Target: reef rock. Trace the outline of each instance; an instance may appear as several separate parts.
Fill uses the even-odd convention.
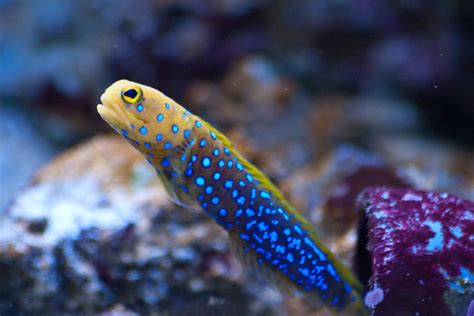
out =
[[[0,315],[26,315],[91,314],[116,315],[152,314],[181,315],[210,314],[241,315],[278,315],[279,297],[267,294],[250,281],[244,281],[241,267],[229,253],[225,233],[201,212],[195,212],[177,207],[170,203],[152,170],[134,149],[118,137],[101,136],[62,154],[38,173],[30,186],[24,189],[0,219]]]
[[[368,234],[368,248],[372,270],[370,281],[370,290],[366,296],[366,304],[374,309],[376,315],[466,315],[470,304],[474,297],[474,203],[446,193],[436,193],[411,189],[397,189],[375,188],[366,190],[360,197],[360,206],[365,211]]]

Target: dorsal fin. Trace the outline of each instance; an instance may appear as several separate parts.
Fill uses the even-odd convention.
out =
[[[199,118],[203,125],[211,131],[215,133],[216,137],[222,142],[224,146],[228,148],[233,155],[238,158],[241,163],[245,168],[252,176],[255,179],[260,183],[261,187],[268,191],[272,193],[272,197],[274,197],[279,203],[283,207],[292,213],[296,213],[295,209],[288,203],[279,189],[272,183],[270,179],[265,175],[255,166],[246,159],[239,153],[233,148],[232,144],[228,138],[207,122]]]

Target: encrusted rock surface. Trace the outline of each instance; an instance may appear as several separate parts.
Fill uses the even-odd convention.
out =
[[[474,203],[446,193],[436,193],[411,189],[382,188],[367,189],[360,198],[360,206],[365,211],[368,234],[368,249],[370,253],[372,273],[370,280],[370,290],[366,297],[366,303],[375,309],[375,315],[445,315],[467,315],[468,307],[474,297]]]
[[[134,149],[118,137],[100,136],[63,154],[39,172],[31,185],[22,192],[0,220],[0,314],[42,314],[55,315],[67,313],[86,314],[123,315],[127,313],[181,315],[205,314],[248,315],[278,315],[279,296],[268,290],[258,292],[254,283],[245,281],[240,264],[229,254],[225,233],[201,212],[194,212],[177,207],[170,203],[152,170]]]

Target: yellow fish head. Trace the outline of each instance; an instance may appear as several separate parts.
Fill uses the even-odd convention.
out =
[[[147,86],[127,80],[118,80],[105,90],[101,97],[101,104],[97,105],[97,110],[102,118],[113,128],[129,140],[157,148],[173,147],[183,141],[183,121],[181,113],[183,109],[172,100],[168,98],[159,91]]]

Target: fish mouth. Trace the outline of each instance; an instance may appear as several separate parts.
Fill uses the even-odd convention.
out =
[[[132,126],[139,126],[143,125],[143,121],[142,121],[137,118],[131,113],[125,109],[121,102],[116,100],[106,92],[100,97],[101,103],[97,105],[97,110],[99,114],[102,118],[104,120],[115,129],[118,130],[125,128],[132,131]]]

